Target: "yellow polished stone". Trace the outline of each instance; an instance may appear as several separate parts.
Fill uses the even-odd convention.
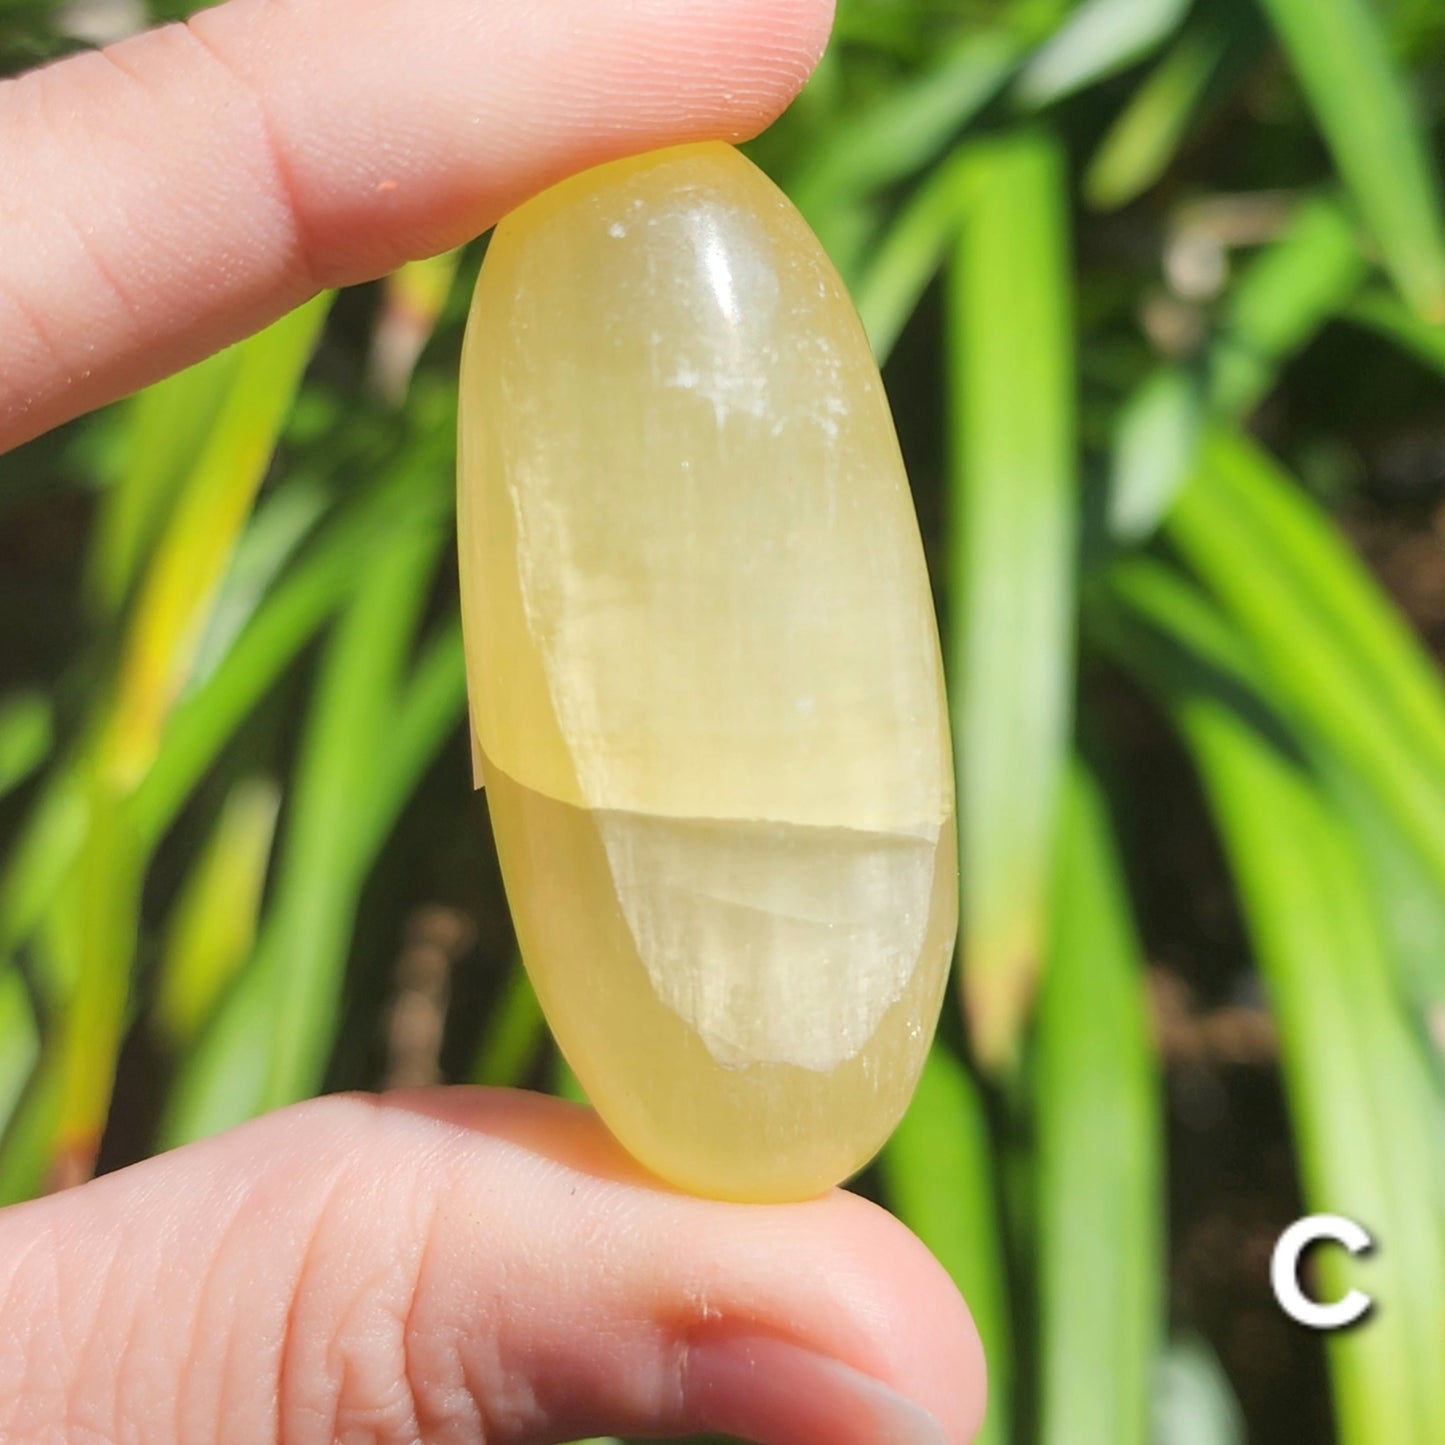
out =
[[[615,162],[568,180],[522,206],[496,228],[472,305],[461,370],[459,562],[474,740],[522,954],[558,1042],[604,1121],[640,1162],[679,1186],[722,1198],[805,1198],[850,1176],[875,1153],[907,1105],[935,1026],[956,927],[956,879],[950,751],[936,627],[916,521],[886,399],[862,329],[839,277],[795,207],[733,148],[712,142]]]

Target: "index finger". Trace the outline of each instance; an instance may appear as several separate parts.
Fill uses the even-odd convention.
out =
[[[567,173],[625,154],[692,139],[746,137],[768,124],[800,87],[826,39],[832,0],[296,0],[232,0],[191,19],[0,84],[0,451],[188,363],[271,321],[319,290],[376,277],[408,259],[444,250],[485,229],[517,202]]]

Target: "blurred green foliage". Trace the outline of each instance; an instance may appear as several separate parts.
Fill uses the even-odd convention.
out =
[[[1261,1437],[1360,1445],[1440,1445],[1445,1435],[1445,700],[1436,648],[1445,636],[1445,238],[1436,165],[1445,88],[1445,12],[1431,0],[842,0],[834,43],[796,107],[751,148],[812,221],[851,286],[894,397],[944,621],[961,789],[963,1013],[947,1019],[910,1115],[861,1187],[876,1192],[930,1243],[971,1301],[992,1360],[987,1442],[1181,1445]],[[576,1089],[550,1048],[515,952],[469,769],[450,532],[456,357],[482,244],[304,309],[216,359],[0,460],[0,1201],[17,1199],[333,1086],[443,1078]],[[1333,1409],[1320,1406],[1315,1342],[1269,1311],[1260,1246],[1302,1209],[1353,1213],[1381,1239],[1378,1259],[1324,1264],[1327,1287],[1373,1292],[1375,1316],[1328,1344]],[[12,71],[80,44],[49,2],[0,0],[0,67]],[[1211,1219],[1189,1187],[1203,1178],[1246,1199],[1199,1265]],[[1240,1185],[1240,1157],[1263,1158],[1288,1123],[1283,1171]],[[438,1041],[418,1049],[396,1022],[417,1001],[436,1016]],[[1251,1250],[1246,1301],[1210,1277]]]

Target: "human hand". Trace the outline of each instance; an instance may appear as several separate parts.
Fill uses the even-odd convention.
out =
[[[50,1198],[0,1213],[0,1440],[282,1441],[550,1441],[605,1430],[649,1435],[719,1430],[779,1445],[944,1445],[968,1440],[983,1408],[983,1369],[973,1324],[951,1283],[918,1242],[884,1212],[845,1192],[790,1206],[741,1206],[683,1197],[643,1174],[584,1110],[533,1096],[475,1089],[318,1100]],[[823,44],[827,0],[234,0],[191,22],[0,85],[0,450],[139,386],[262,325],[320,288],[362,280],[476,234],[524,196],[567,173],[632,150],[758,130],[790,99]]]
[[[346,0],[233,0],[177,24],[0,84],[0,451],[181,367],[268,323],[322,289],[374,279],[407,260],[445,250],[480,233],[525,197],[572,172],[619,156],[688,140],[751,136],[771,121],[801,86],[826,41],[832,0]]]

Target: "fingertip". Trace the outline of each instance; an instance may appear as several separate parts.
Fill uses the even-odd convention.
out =
[[[832,0],[430,0],[312,0],[305,5],[229,0],[174,25],[0,86],[0,116],[26,208],[0,218],[6,286],[0,301],[0,447],[11,445],[236,340],[323,288],[359,282],[468,240],[533,193],[574,172],[623,155],[693,140],[748,138],[775,119],[801,87],[827,42]]]
[[[987,1399],[987,1362],[971,1310],[953,1279],[923,1243],[892,1214],[861,1200],[878,1217],[873,1224],[876,1278],[887,1281],[889,1321],[872,1335],[886,1347],[890,1382],[940,1420],[951,1445],[964,1445],[973,1440],[981,1426]]]
[[[269,127],[312,275],[326,284],[346,284],[378,274],[404,257],[440,251],[482,230],[528,197],[572,173],[639,151],[704,139],[744,140],[772,123],[801,89],[828,40],[833,0],[558,0],[543,9],[491,0],[465,7],[456,0],[419,10],[394,0],[364,0],[349,10],[321,4],[310,24],[257,25],[253,5],[233,0],[190,21],[190,28],[255,93],[265,96]]]
[[[695,58],[698,76],[708,76],[716,111],[717,138],[737,141],[753,137],[777,119],[802,89],[825,50],[832,29],[834,0],[708,0],[705,16],[679,38]],[[668,0],[653,0],[662,13],[668,13]]]
[[[627,1156],[588,1109],[543,1096],[496,1090],[435,1089],[388,1096],[372,1106],[404,1133],[443,1127],[454,1141],[438,1155],[451,1160],[453,1192],[475,1198],[482,1157],[489,1178],[523,1180],[533,1206],[520,1225],[534,1240],[587,1239],[587,1268],[573,1262],[568,1295],[547,1295],[555,1340],[571,1338],[579,1318],[651,1322],[688,1355],[699,1341],[741,1340],[743,1357],[757,1356],[757,1371],[786,1380],[788,1349],[837,1363],[863,1381],[872,1380],[938,1422],[949,1445],[964,1445],[976,1435],[985,1405],[987,1371],[971,1313],[952,1279],[917,1237],[884,1208],[842,1189],[796,1204],[743,1206],[692,1196],[660,1183]],[[785,1386],[759,1405],[757,1419],[789,1416]],[[712,1416],[708,1429],[740,1428],[753,1414]],[[808,1438],[825,1427],[800,1419],[789,1438]],[[736,1383],[741,1367],[736,1352],[726,1363],[725,1375]],[[582,1394],[606,1388],[594,1380]],[[845,1439],[829,1426],[828,1438]]]
[[[356,1435],[512,1442],[600,1434],[675,1434],[722,1427],[772,1445],[966,1445],[983,1409],[983,1375],[976,1333],[956,1289],[920,1243],[883,1210],[841,1191],[802,1204],[738,1206],[663,1189],[624,1156],[589,1112],[538,1096],[460,1088],[381,1097],[341,1096],[300,1106],[8,1215],[0,1253],[30,1260],[8,1283],[11,1299],[35,1303],[16,1323],[33,1354],[60,1337],[88,1342],[84,1360],[52,1391],[20,1400],[18,1418],[145,1422],[154,1440],[210,1438],[218,1429],[300,1445]],[[35,1284],[94,1280],[95,1288],[36,1292]]]
[[[772,1253],[781,1306],[797,1298],[804,1285],[819,1291],[808,1319],[812,1345],[862,1374],[878,1380],[937,1419],[951,1445],[966,1445],[977,1433],[985,1407],[987,1387],[985,1358],[972,1314],[953,1280],[919,1239],[891,1213],[858,1195],[841,1190],[808,1205],[782,1206],[780,1226],[788,1235]],[[788,1210],[810,1210],[807,1221],[787,1219]]]

